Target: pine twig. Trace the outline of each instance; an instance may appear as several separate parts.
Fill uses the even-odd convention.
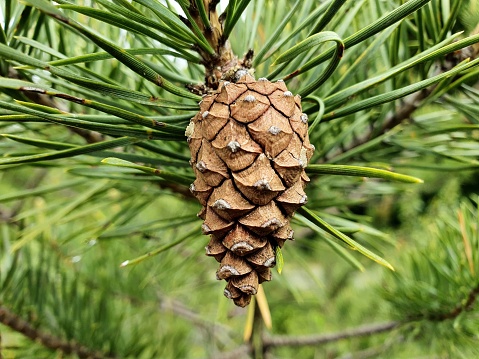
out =
[[[14,219],[17,215],[23,208],[27,200],[23,199],[14,204],[11,209],[2,210],[0,206],[0,223],[10,223],[14,225],[19,225],[19,221],[14,221]],[[47,171],[44,169],[42,169],[29,179],[26,185],[26,189],[32,190],[38,187],[41,183],[47,174]]]
[[[413,94],[404,100],[400,107],[396,112],[390,114],[383,123],[380,129],[375,128],[374,126],[370,126],[368,130],[362,136],[354,138],[351,142],[346,145],[342,144],[338,150],[324,157],[323,162],[327,162],[335,157],[347,152],[368,142],[392,129],[405,121],[411,118],[412,114],[422,105],[424,99],[426,99],[432,92],[437,85],[433,86]]]
[[[346,339],[377,334],[390,331],[398,327],[402,323],[397,321],[392,321],[392,322],[369,324],[348,330],[335,333],[331,333],[303,336],[274,336],[269,338],[265,338],[264,342],[265,346],[273,347],[288,346],[298,346],[319,345]]]
[[[335,157],[347,152],[362,145],[396,127],[405,121],[410,119],[415,111],[423,105],[425,101],[431,94],[437,86],[437,83],[421,91],[414,93],[405,99],[397,109],[387,117],[380,127],[371,126],[362,136],[355,138],[349,143],[345,145],[342,144],[340,148],[330,154],[325,155],[321,162],[327,162]],[[468,58],[474,59],[478,56],[473,47],[469,46],[459,51],[446,55],[445,60],[442,66],[438,66],[437,74],[443,73],[449,71],[461,62]]]
[[[426,320],[434,322],[439,322],[447,320],[456,318],[462,313],[466,311],[470,311],[472,308],[476,300],[479,295],[479,284],[469,292],[465,302],[463,304],[461,303],[448,312],[444,313],[433,313],[415,316],[410,318],[410,320]]]
[[[62,339],[41,331],[35,328],[27,321],[21,318],[4,306],[0,306],[0,323],[5,325],[29,338],[33,341],[37,341],[47,348],[54,350],[58,350],[66,354],[74,354],[83,359],[100,359],[115,358],[113,356],[93,350],[74,341],[69,341]]]
[[[23,93],[28,99],[34,103],[53,108],[66,112],[66,109],[64,108],[50,96],[43,94],[36,93],[31,91],[24,91]],[[83,129],[71,127],[68,127],[69,131],[78,135],[84,138],[87,143],[95,143],[103,141],[103,137],[100,133]],[[23,80],[24,78],[18,71],[13,68],[9,68],[8,78],[17,79]]]
[[[44,169],[39,171],[36,175],[29,179],[28,183],[27,181],[26,189],[31,190],[32,190],[38,187],[45,178],[48,172]],[[8,218],[9,216],[8,221],[10,221],[20,213],[26,202],[24,198],[14,205],[10,212]]]
[[[404,342],[404,336],[400,336],[391,338],[384,343],[378,346],[368,348],[358,351],[352,353],[348,353],[336,359],[362,359],[377,358],[382,355],[384,356],[387,350],[388,350],[395,345],[399,344]]]
[[[252,345],[250,344],[244,344],[240,346],[231,351],[219,353],[218,355],[212,357],[211,359],[234,359],[249,358],[251,353],[252,353]]]
[[[368,324],[340,332],[303,336],[277,336],[267,337],[263,339],[264,348],[287,346],[291,347],[308,346],[315,346],[346,339],[373,335],[391,331],[406,323],[417,320],[426,320],[436,322],[455,318],[463,312],[471,309],[479,295],[479,284],[470,291],[464,304],[459,305],[447,313],[433,314],[409,318],[405,321],[394,321],[383,323]],[[220,358],[233,358],[245,354],[250,353],[254,350],[251,345],[242,345],[231,352],[222,354]]]
[[[224,333],[230,331],[229,327],[223,325],[215,322],[209,321],[205,319],[199,314],[186,307],[183,303],[177,300],[170,298],[168,298],[160,294],[159,297],[159,306],[160,310],[167,312],[171,312],[176,315],[189,321],[194,325],[198,327],[206,330],[211,333],[219,332]]]
[[[263,344],[265,353],[270,348],[285,346],[293,347],[304,346],[315,346],[352,338],[373,335],[391,331],[404,323],[397,321],[390,321],[392,322],[368,324],[340,332],[303,336],[273,336],[263,338]],[[213,358],[241,358],[244,356],[253,352],[253,346],[245,344],[229,352],[221,354]]]

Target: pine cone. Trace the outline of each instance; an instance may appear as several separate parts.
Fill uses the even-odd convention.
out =
[[[198,216],[204,220],[203,233],[210,235],[211,239],[206,249],[207,255],[212,256],[221,264],[217,272],[217,279],[224,279],[228,282],[223,293],[237,305],[243,307],[249,304],[252,295],[256,294],[260,283],[271,280],[271,269],[275,264],[275,247],[282,247],[286,239],[293,239],[293,232],[290,226],[290,219],[295,211],[308,200],[303,188],[309,180],[304,170],[315,148],[309,143],[307,115],[302,113],[300,95],[293,96],[283,81],[271,82],[263,78],[257,81],[244,69],[236,73],[236,83],[222,82],[216,93],[204,97],[200,104],[200,111],[191,121],[186,132],[192,157],[191,164],[196,174],[196,179],[189,189],[203,206]]]

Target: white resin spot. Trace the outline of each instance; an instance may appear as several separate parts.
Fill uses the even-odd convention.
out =
[[[208,116],[209,112],[208,111],[204,111],[206,112],[203,112],[202,117],[204,119]]]
[[[212,207],[219,210],[230,209],[231,209],[231,205],[226,201],[222,199],[218,199],[220,200],[215,201]]]
[[[239,243],[235,243],[231,248],[231,251],[236,252],[236,251],[241,252],[248,252],[253,250],[255,248],[248,243],[244,242],[237,242]]]
[[[247,294],[255,295],[257,292],[256,288],[255,288],[251,285],[244,285],[239,287],[240,291]]]
[[[247,70],[240,70],[236,72],[235,77],[236,81],[240,80],[242,77],[248,74]]]
[[[201,172],[203,173],[204,172],[207,170],[207,167],[204,161],[201,161],[196,164],[196,168]]]
[[[229,299],[233,299],[232,296],[231,292],[227,289],[225,287],[224,292],[224,296],[228,298]]]
[[[245,102],[247,102],[251,103],[257,100],[256,99],[253,95],[247,95],[244,99]]]
[[[241,147],[241,145],[236,141],[231,141],[227,144],[227,147],[232,153],[236,153]]]
[[[303,123],[308,123],[308,115],[304,113],[302,114],[301,114],[300,118]]]
[[[279,79],[275,82],[280,82],[280,83],[285,81],[281,79]]]
[[[300,160],[299,160],[302,167],[305,168],[307,165],[308,160],[307,157],[307,149],[304,147],[301,148],[300,156]]]
[[[229,265],[224,265],[219,269],[217,275],[217,279],[219,276],[219,274],[229,274],[228,277],[232,275],[236,276],[240,275],[238,271],[233,267]]]
[[[270,257],[270,258],[266,260],[263,264],[265,267],[273,267],[275,264],[275,257]]]
[[[268,81],[268,79],[264,77],[262,77],[257,80],[259,81],[263,81],[261,82],[265,81]]]
[[[299,202],[301,204],[306,204],[308,199],[306,195],[302,196],[302,197]]]
[[[262,228],[264,228],[272,226],[280,226],[281,224],[281,222],[276,218],[272,218],[261,225]]]
[[[194,122],[192,121],[191,120],[185,131],[185,136],[187,137],[191,137],[193,135],[194,129]]]
[[[265,179],[261,179],[254,183],[253,186],[254,187],[259,190],[267,190],[271,191],[272,189],[269,183],[270,182]]]
[[[195,184],[191,184],[189,187],[190,192],[192,192],[193,193],[196,189],[194,185]]]
[[[223,83],[223,87],[224,85],[225,87],[231,84],[232,83],[228,81],[224,81]]]
[[[268,130],[268,132],[272,134],[272,135],[276,135],[280,133],[281,131],[281,129],[280,128],[275,126],[271,126]]]
[[[202,229],[203,233],[206,233],[204,234],[211,232],[211,230],[209,226],[204,223],[202,225]]]
[[[283,95],[285,97],[292,97],[293,95],[291,91],[285,91]]]

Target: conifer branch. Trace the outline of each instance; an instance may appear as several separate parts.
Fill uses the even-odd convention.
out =
[[[401,343],[406,339],[401,335],[396,337],[388,339],[382,344],[377,346],[367,348],[354,352],[347,353],[337,358],[338,359],[359,359],[376,358],[381,356],[381,353],[384,357],[384,353],[392,347]]]
[[[74,341],[68,341],[47,333],[40,331],[27,321],[17,315],[4,306],[0,306],[0,323],[1,323],[9,327],[13,330],[22,334],[33,341],[37,341],[47,348],[54,350],[58,350],[66,354],[74,354],[83,359],[99,359],[116,358],[108,354],[103,353],[94,350]]]
[[[23,93],[28,99],[34,103],[45,106],[57,109],[66,112],[66,108],[61,108],[63,107],[49,95],[37,93],[32,91],[23,91]],[[103,141],[103,136],[97,132],[79,128],[72,127],[68,127],[68,130],[76,134],[85,139],[86,143],[95,143]],[[17,70],[12,67],[8,68],[8,77],[14,79],[18,79],[23,80],[25,79]]]
[[[315,335],[301,336],[273,336],[265,339],[265,346],[273,347],[288,346],[298,346],[319,345],[346,339],[372,335],[390,331],[401,325],[403,323],[396,321],[391,322],[368,324],[351,329],[335,333],[328,333]]]
[[[340,148],[333,152],[324,156],[320,162],[327,162],[336,157],[353,149],[365,144],[374,139],[382,135],[404,122],[410,119],[415,111],[422,106],[437,86],[436,84],[409,96],[398,106],[394,112],[390,113],[382,124],[378,127],[371,125],[367,131],[361,136],[355,138],[347,144],[342,144]],[[447,55],[442,66],[438,66],[437,75],[449,71],[461,62],[468,58],[473,59],[477,57],[478,53],[471,45],[459,51]]]
[[[479,284],[471,290],[464,304],[459,305],[452,310],[446,313],[435,314],[431,314],[423,316],[412,317],[405,321],[394,321],[383,323],[368,324],[344,331],[335,333],[331,333],[302,336],[277,336],[265,337],[263,340],[263,345],[266,352],[269,348],[276,347],[287,346],[292,347],[321,345],[341,340],[378,334],[391,331],[409,322],[421,319],[436,322],[442,321],[455,318],[465,311],[471,310],[479,294]],[[236,358],[252,353],[253,349],[252,345],[245,344],[229,352],[221,354],[215,357],[225,359]]]
[[[247,355],[251,354],[253,349],[251,344],[244,344],[228,352],[222,352],[211,358],[214,359],[234,359],[243,358]]]
[[[0,207],[0,222],[10,223],[18,225],[18,222],[13,220],[21,211],[23,209],[26,202],[25,199],[20,199],[22,200],[17,201],[13,206],[4,212],[3,213]],[[48,172],[44,169],[39,171],[33,176],[29,180],[26,185],[26,188],[32,190],[38,187],[45,178]]]
[[[215,333],[216,331],[225,332],[229,331],[228,327],[218,323],[207,320],[201,317],[201,315],[193,311],[187,307],[181,302],[177,300],[160,295],[159,302],[159,306],[161,310],[167,312],[171,312],[175,315],[189,321],[194,325],[198,327],[206,330],[211,333]]]
[[[435,84],[429,88],[425,89],[410,96],[405,99],[397,110],[389,115],[383,123],[380,129],[378,129],[373,126],[369,126],[368,130],[362,136],[356,137],[346,145],[342,144],[340,148],[332,153],[324,157],[322,162],[327,162],[335,157],[367,143],[399,125],[409,119],[411,119],[412,114],[423,104],[423,100],[427,98],[432,92],[436,86]]]
[[[466,311],[470,311],[474,305],[476,300],[479,295],[479,284],[471,290],[468,294],[466,300],[458,305],[448,312],[442,313],[433,313],[415,316],[410,318],[410,320],[420,320],[422,319],[434,322],[439,322],[447,320],[456,318],[462,313]]]
[[[388,332],[412,321],[421,320],[425,320],[435,322],[443,321],[455,318],[465,311],[471,310],[479,294],[479,284],[469,292],[469,293],[464,303],[457,306],[449,312],[443,313],[428,314],[421,316],[411,317],[404,321],[394,321],[383,323],[368,324],[340,332],[302,336],[273,336],[263,338],[263,346],[266,352],[269,348],[276,347],[287,346],[292,347],[321,345],[346,339],[358,337],[367,336]],[[253,348],[252,345],[243,345],[227,353],[222,353],[216,358],[237,358],[252,352]]]
[[[265,351],[271,348],[276,347],[287,346],[292,347],[321,345],[346,339],[358,337],[367,336],[388,332],[402,325],[404,323],[397,321],[390,321],[392,322],[368,324],[340,332],[303,336],[278,336],[264,337],[262,343]],[[252,345],[243,345],[230,352],[226,353],[222,353],[214,358],[238,358],[253,351]]]

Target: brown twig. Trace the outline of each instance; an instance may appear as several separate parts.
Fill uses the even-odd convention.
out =
[[[412,321],[417,320],[426,320],[434,322],[439,322],[447,320],[454,319],[459,316],[463,312],[471,310],[476,300],[479,295],[479,284],[469,292],[465,302],[458,305],[448,312],[442,313],[427,313],[423,315],[417,315],[408,319]]]
[[[202,316],[188,308],[184,304],[177,300],[163,296],[164,295],[159,294],[159,306],[161,310],[167,312],[171,312],[175,315],[183,318],[187,320],[196,326],[206,330],[209,332],[213,333],[218,331],[222,333],[226,333],[230,330],[228,327],[218,323],[206,320]]]
[[[270,348],[286,346],[292,347],[307,346],[317,346],[341,340],[373,335],[388,332],[413,321],[422,320],[437,322],[455,318],[465,311],[471,310],[479,294],[479,284],[469,292],[465,302],[459,305],[446,313],[437,313],[411,317],[404,321],[394,321],[383,323],[368,324],[351,329],[339,332],[304,336],[279,336],[263,337],[262,345],[265,353]],[[240,346],[232,351],[225,353],[221,353],[213,358],[242,358],[253,353],[254,349],[252,344],[248,343]]]
[[[250,358],[250,354],[252,353],[252,345],[250,344],[244,344],[240,346],[231,351],[227,352],[223,352],[216,355],[210,358],[211,359],[235,359]]]
[[[368,348],[358,351],[351,353],[347,353],[336,359],[360,359],[377,358],[381,356],[381,353],[384,357],[386,351],[395,345],[399,344],[404,341],[404,336],[401,335],[396,337],[388,339],[382,344],[378,346]]]
[[[205,37],[209,44],[214,50],[213,55],[198,47],[194,47],[202,59],[202,63],[205,68],[205,81],[206,91],[196,86],[190,86],[190,91],[197,93],[206,93],[216,90],[221,79],[230,81],[236,70],[243,68],[250,69],[254,53],[253,50],[249,50],[245,55],[243,59],[239,59],[233,52],[229,42],[223,35],[223,24],[224,18],[218,15],[216,8],[219,2],[218,0],[203,0],[204,5],[207,12],[209,22],[209,26],[205,25],[196,6],[195,2],[190,0],[189,13],[194,21]],[[184,18],[184,23],[192,29],[192,25]]]
[[[408,97],[398,106],[394,112],[390,113],[383,123],[378,126],[371,126],[362,136],[356,137],[350,142],[342,146],[336,150],[324,156],[321,162],[327,162],[336,157],[362,145],[394,128],[407,120],[411,119],[414,112],[424,104],[424,102],[431,94],[437,86],[436,84],[413,94]],[[461,62],[468,58],[474,58],[478,55],[471,46],[447,55],[446,56],[441,66],[437,66],[436,75],[449,71]]]
[[[265,346],[275,347],[288,346],[304,346],[319,345],[346,339],[357,337],[368,336],[390,331],[401,325],[401,322],[393,321],[392,322],[369,324],[348,330],[335,333],[331,333],[303,336],[274,336],[264,339]]]
[[[404,100],[400,107],[393,113],[388,116],[379,129],[371,125],[369,128],[362,136],[356,137],[349,143],[345,145],[333,152],[328,154],[323,158],[323,162],[326,162],[338,156],[362,145],[392,129],[407,120],[411,118],[412,114],[421,106],[423,100],[429,96],[435,87],[435,86],[413,94]]]
[[[12,221],[15,217],[23,208],[27,200],[23,199],[18,201],[9,209],[2,210],[0,206],[0,223],[4,222],[7,223],[12,223],[18,225],[18,222]],[[30,178],[25,186],[28,190],[37,188],[41,183],[45,177],[48,172],[44,169],[43,169],[35,173],[35,175]]]
[[[321,334],[305,336],[279,336],[263,337],[263,347],[265,351],[270,348],[286,346],[292,347],[303,346],[316,346],[351,338],[367,336],[391,331],[404,323],[397,321],[392,321],[392,322],[369,324],[341,332]],[[243,345],[230,352],[223,353],[213,358],[241,358],[246,355],[253,353],[253,347],[251,343],[248,345]]]
[[[25,90],[22,90],[22,93],[35,103],[57,109],[64,112],[68,112],[58,102],[54,101],[54,97],[29,89]],[[95,131],[91,131],[79,128],[67,127],[69,131],[83,137],[87,143],[96,143],[104,140],[104,136],[100,133]],[[188,188],[185,187],[172,182],[164,181],[160,184],[161,188],[166,188],[181,195],[186,199],[193,199],[194,197],[191,193]],[[9,78],[22,79],[22,77],[13,67],[9,73]],[[0,212],[0,221],[6,216]],[[14,210],[13,213],[17,213]]]
[[[68,341],[43,332],[33,327],[30,323],[16,315],[4,306],[0,306],[0,323],[1,323],[9,327],[13,330],[20,333],[34,341],[41,343],[44,346],[52,350],[57,350],[69,355],[70,354],[74,354],[83,359],[99,359],[114,358],[113,356],[93,350],[74,341]]]
[[[31,101],[34,103],[53,108],[57,109],[61,111],[66,111],[66,109],[61,106],[61,104],[54,100],[51,96],[31,91],[23,91],[22,93]],[[100,133],[93,131],[71,127],[67,127],[71,132],[76,134],[84,138],[87,143],[95,143],[103,141],[103,137]],[[14,79],[19,79],[23,80],[24,78],[18,71],[13,68],[9,68],[8,77]]]

